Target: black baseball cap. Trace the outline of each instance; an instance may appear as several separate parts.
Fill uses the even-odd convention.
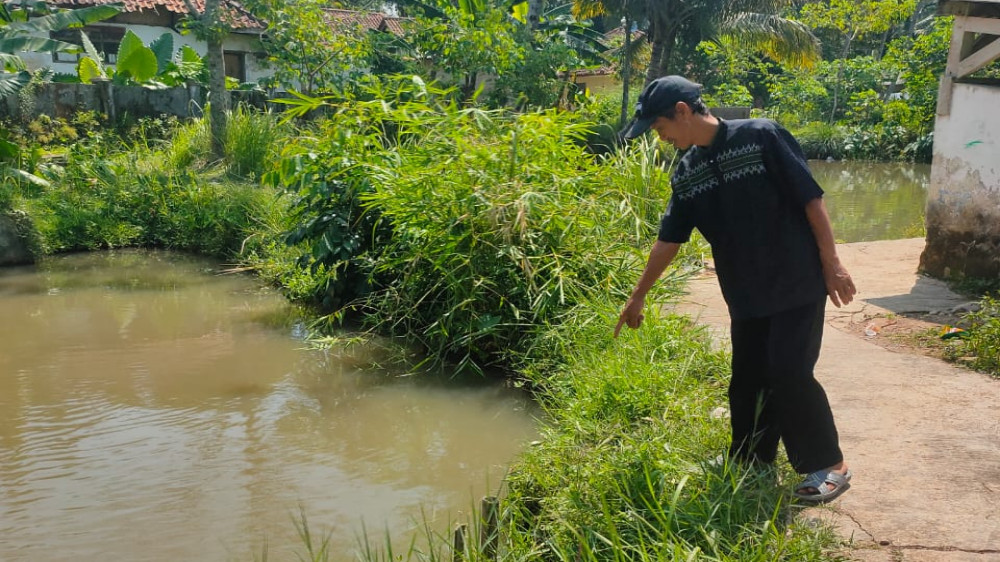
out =
[[[655,119],[675,107],[676,103],[681,101],[690,104],[700,99],[702,85],[692,82],[681,76],[671,75],[658,78],[648,84],[640,95],[637,102],[633,120],[628,124],[622,133],[625,139],[633,139],[648,131]]]

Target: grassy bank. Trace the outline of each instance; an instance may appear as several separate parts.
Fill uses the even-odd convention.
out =
[[[524,373],[543,389],[542,400],[553,421],[542,443],[525,454],[510,475],[508,501],[512,529],[521,531],[511,549],[526,555],[533,551],[548,559],[623,560],[807,560],[823,558],[823,538],[811,530],[792,525],[788,494],[776,479],[792,475],[711,463],[727,448],[728,422],[725,416],[728,356],[712,348],[706,333],[686,318],[649,313],[642,329],[611,340],[610,328],[618,314],[618,302],[586,306],[571,321],[545,335],[566,350],[561,360],[529,366]],[[668,293],[680,283],[666,280]],[[669,294],[655,300],[662,304]]]

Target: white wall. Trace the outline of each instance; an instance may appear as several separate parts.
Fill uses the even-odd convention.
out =
[[[926,214],[927,232],[927,246],[921,259],[921,269],[935,275],[950,277],[992,277],[1000,274],[1000,110],[1000,86],[955,83],[949,114],[937,117],[934,134],[934,151]]]
[[[195,38],[193,34],[182,35],[168,28],[156,26],[129,24],[130,25],[101,23],[101,27],[118,27],[131,30],[147,45],[159,38],[164,32],[170,32],[174,37],[174,53],[185,45],[192,46],[203,58],[208,48],[205,42]],[[256,82],[260,79],[271,75],[271,71],[263,66],[252,53],[260,51],[260,47],[255,44],[258,38],[254,35],[240,34],[233,33],[229,35],[224,43],[224,50],[246,52],[246,82]],[[19,53],[31,71],[45,67],[51,67],[55,72],[76,75],[76,63],[68,62],[54,62],[52,54],[46,53]]]

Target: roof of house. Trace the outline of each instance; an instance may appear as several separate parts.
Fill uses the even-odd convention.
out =
[[[388,32],[398,36],[403,36],[402,22],[405,18],[391,16],[378,12],[366,12],[350,10],[336,9],[325,9],[324,12],[333,20],[340,23],[357,24],[363,25],[366,29],[377,31]]]
[[[67,8],[76,8],[119,3],[123,5],[123,12],[130,13],[144,11],[164,11],[179,15],[189,15],[189,10],[185,0],[54,0],[57,6]],[[266,23],[254,16],[236,0],[220,0],[220,6],[228,22],[235,30],[246,31],[256,30],[263,31],[266,27]],[[205,6],[205,0],[189,0],[199,12],[204,12]]]
[[[404,30],[402,24],[406,18],[402,18],[393,16],[386,16],[384,19],[386,30],[394,35],[400,36],[404,35]]]
[[[607,42],[619,37],[624,37],[625,33],[624,24],[604,33],[604,38]],[[632,41],[642,38],[645,34],[644,30],[633,29],[631,36]]]

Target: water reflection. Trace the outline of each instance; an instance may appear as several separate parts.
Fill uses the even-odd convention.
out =
[[[826,192],[826,202],[838,241],[851,242],[898,239],[924,236],[922,232],[926,199],[926,191],[930,175],[930,166],[925,164],[854,162],[833,162],[811,161],[809,165],[818,182]]]
[[[294,559],[298,542],[289,516],[302,506],[317,529],[332,529],[335,551],[352,550],[362,519],[380,535],[384,525],[401,537],[426,513],[431,519],[463,511],[503,475],[504,467],[535,433],[531,404],[523,396],[492,385],[400,378],[370,368],[380,359],[369,346],[342,355],[303,350],[284,300],[246,277],[208,275],[212,265],[193,258],[157,252],[120,252],[71,256],[51,260],[39,267],[1,270],[0,369],[0,560],[243,560],[266,536],[272,560]]]

